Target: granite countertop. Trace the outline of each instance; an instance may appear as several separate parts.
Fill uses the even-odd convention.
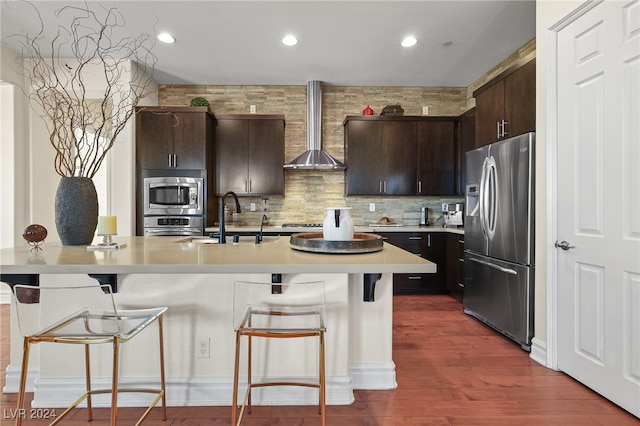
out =
[[[116,274],[137,273],[339,273],[432,273],[436,271],[436,264],[389,244],[384,244],[383,250],[373,253],[351,254],[325,254],[304,252],[292,249],[287,236],[266,238],[262,244],[254,244],[254,239],[247,238],[238,244],[233,244],[228,237],[228,244],[204,244],[200,242],[190,242],[184,237],[116,237],[115,241],[126,246],[116,250],[88,251],[85,246],[62,246],[57,242],[44,243],[41,250],[32,250],[26,243],[22,246],[0,250],[0,271],[5,274],[76,273]]]

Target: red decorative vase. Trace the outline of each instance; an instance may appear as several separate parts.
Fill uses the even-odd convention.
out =
[[[369,116],[374,115],[374,112],[372,108],[368,105],[367,106],[363,111],[362,115]]]

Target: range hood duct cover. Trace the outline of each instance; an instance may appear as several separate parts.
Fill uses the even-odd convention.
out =
[[[304,169],[327,170],[342,170],[347,169],[345,165],[328,154],[321,149],[321,129],[322,107],[322,89],[320,81],[312,80],[307,83],[307,150],[302,154],[284,166],[285,169]]]

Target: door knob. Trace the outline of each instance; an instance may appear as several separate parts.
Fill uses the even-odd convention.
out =
[[[559,244],[557,240],[555,243],[555,247],[557,248],[561,248],[563,250],[567,251],[567,250],[575,248],[576,247],[572,245],[571,246],[569,242],[563,240]]]

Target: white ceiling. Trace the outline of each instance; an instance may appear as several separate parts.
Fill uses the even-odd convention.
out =
[[[352,86],[467,86],[516,50],[535,37],[535,1],[463,1],[459,0],[439,1],[216,1],[121,1],[89,2],[89,7],[95,10],[97,5],[116,7],[125,19],[125,35],[170,31],[178,41],[172,45],[157,43],[153,50],[158,59],[153,79],[161,84],[270,85],[301,85],[310,80],[320,80],[329,85]],[[38,27],[37,14],[22,1],[0,0],[0,30],[3,44],[9,40],[6,36],[24,31],[34,32]],[[34,1],[41,14],[47,31],[57,30],[58,23],[53,12],[70,3],[81,6],[82,2]],[[280,41],[287,32],[298,36],[299,43],[293,47],[284,46]],[[404,36],[413,34],[419,41],[413,48],[401,48],[400,42]],[[449,48],[442,45],[449,41],[454,42]]]

